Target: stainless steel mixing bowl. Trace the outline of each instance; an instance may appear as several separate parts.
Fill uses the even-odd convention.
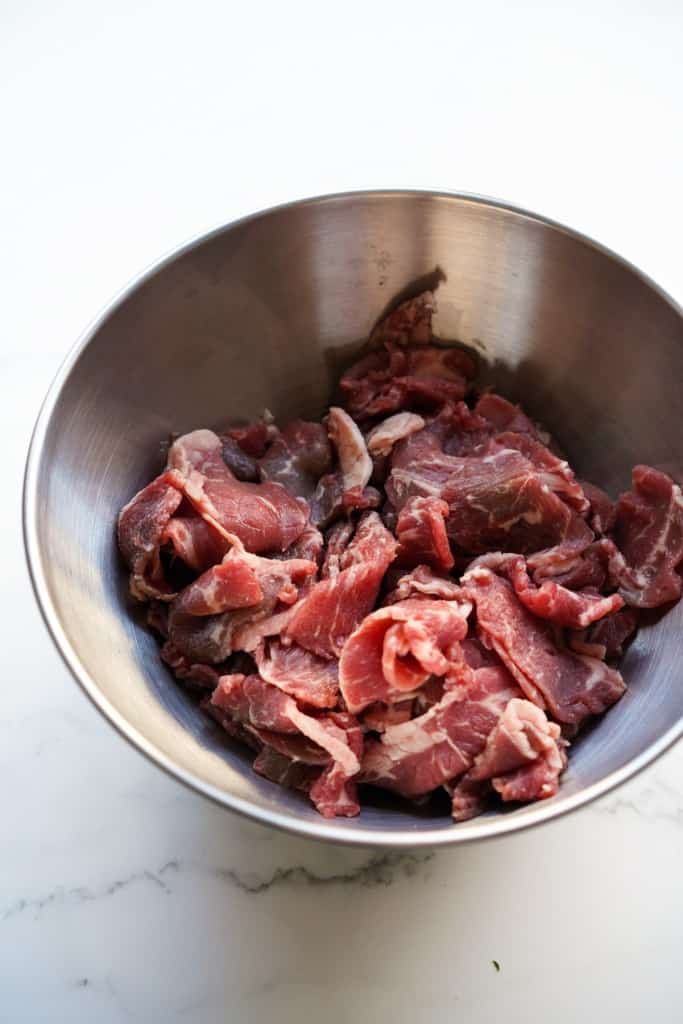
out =
[[[639,461],[682,471],[681,392],[683,381],[683,320],[680,308],[640,272],[598,244],[542,217],[492,201],[461,195],[414,192],[368,192],[329,196],[278,207],[228,225],[182,247],[136,279],[84,335],[60,371],[40,414],[30,451],[25,484],[25,537],[30,569],[43,615],[62,655],[88,695],[123,735],[168,772],[226,806],[264,822],[322,839],[397,847],[448,844],[512,832],[578,807],[631,776],[678,738],[683,726],[683,602],[641,631],[621,666],[630,688],[623,699],[575,743],[559,795],[550,800],[453,825],[447,817],[425,817],[403,808],[366,807],[358,819],[324,821],[301,795],[278,788],[251,773],[249,758],[198,711],[160,662],[156,645],[129,600],[113,537],[117,510],[162,467],[161,445],[169,433],[257,415],[267,406],[278,418],[318,415],[328,402],[333,378],[399,291],[439,272],[437,334],[475,346],[489,364],[489,374],[506,395],[519,399],[555,434],[581,474],[614,493],[628,486],[631,466]]]

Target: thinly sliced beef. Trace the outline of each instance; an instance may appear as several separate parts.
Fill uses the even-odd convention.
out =
[[[324,537],[318,528],[309,522],[302,533],[290,548],[281,553],[274,553],[271,557],[284,560],[293,559],[303,559],[320,564],[324,547]]]
[[[317,717],[302,712],[292,697],[256,676],[231,675],[222,677],[211,698],[211,703],[244,729],[254,730],[260,742],[272,745],[275,733],[286,734],[300,734],[328,755],[329,760],[311,787],[310,796],[320,813],[326,817],[358,814],[359,810],[353,779],[359,772],[363,746],[362,730],[356,721],[346,714],[333,712]],[[289,757],[293,747],[289,744],[279,751]]]
[[[580,481],[585,495],[590,504],[589,523],[597,536],[602,536],[608,533],[613,529],[616,517],[616,507],[609,496],[600,488],[588,481]]]
[[[243,551],[234,548],[225,556],[222,563],[206,571],[194,582],[185,588],[174,602],[173,610],[176,615],[205,616],[218,614],[225,611],[254,606],[260,603],[264,596],[256,569],[249,562]],[[292,586],[288,579],[286,586]]]
[[[571,590],[552,580],[545,581],[539,588],[529,578],[524,558],[513,554],[494,553],[480,557],[470,565],[470,570],[479,567],[487,568],[506,576],[512,584],[518,598],[525,607],[535,615],[559,626],[575,629],[581,629],[623,607],[624,601],[618,594],[604,596],[598,592]]]
[[[170,545],[175,556],[191,569],[201,573],[220,562],[231,546],[229,539],[221,532],[197,514],[189,516],[175,516],[169,520],[161,539],[163,545]]]
[[[326,549],[320,575],[323,579],[336,576],[342,569],[342,557],[354,534],[354,523],[350,520],[344,520],[331,527],[327,533],[326,540]]]
[[[146,618],[147,624],[161,639],[165,640],[168,636],[168,604],[162,601],[156,600],[151,600],[148,606]]]
[[[526,434],[547,443],[548,438],[534,424],[520,408],[494,392],[487,392],[478,400],[474,410],[477,415],[488,421],[491,427],[490,433],[501,433],[509,431],[522,434]]]
[[[321,529],[325,529],[341,517],[346,516],[352,512],[378,508],[381,502],[381,495],[373,486],[355,487],[350,490],[346,489],[342,470],[338,470],[321,478],[314,494],[310,501],[310,509],[311,521]]]
[[[339,696],[339,671],[337,662],[324,659],[294,644],[286,648],[279,640],[274,639],[260,644],[255,653],[256,663],[260,674],[265,680],[304,703],[319,708],[332,708],[337,704]]]
[[[492,731],[488,735],[484,748],[476,757],[472,766],[456,787],[453,800],[453,813],[457,821],[472,816],[473,807],[470,799],[475,791],[480,797],[485,790],[473,790],[472,785],[489,781],[505,800],[537,800],[555,795],[559,785],[559,777],[566,764],[566,759],[560,726],[548,721],[543,711],[527,700],[513,698],[506,706]],[[526,796],[510,795],[521,791],[521,779],[517,777],[517,772],[532,765],[544,768],[532,777],[538,788],[529,787]],[[468,798],[468,811],[465,815],[461,800],[463,794]],[[527,775],[527,780],[530,784],[533,779]]]
[[[587,642],[602,646],[604,652],[601,657],[611,658],[622,654],[624,645],[635,633],[638,627],[639,613],[637,608],[626,607],[604,618],[592,626],[587,634]]]
[[[634,468],[632,489],[615,504],[599,487],[577,479],[552,438],[519,407],[495,393],[473,392],[476,360],[461,348],[444,346],[432,335],[433,296],[428,292],[400,304],[374,327],[369,349],[340,379],[341,400],[320,423],[297,420],[279,429],[267,410],[259,422],[214,433],[203,429],[178,438],[170,447],[166,470],[127,504],[118,518],[118,538],[134,597],[148,602],[148,625],[159,635],[161,658],[228,734],[255,750],[254,772],[307,794],[323,816],[358,814],[357,782],[375,784],[422,803],[440,786],[451,795],[455,820],[471,817],[497,796],[504,801],[543,799],[556,792],[566,761],[565,748],[587,719],[608,709],[625,691],[623,678],[606,660],[619,655],[636,630],[642,610],[678,599],[683,591],[683,492],[667,475],[643,465]]]
[[[160,548],[165,530],[173,514],[183,501],[182,478],[176,472],[165,472],[140,491],[122,509],[118,518],[118,542],[120,550],[130,570],[130,593],[141,601],[152,599],[171,600],[175,595],[164,574],[160,558]]]
[[[603,537],[578,552],[566,546],[535,554],[527,558],[527,566],[531,568],[534,582],[540,585],[547,580],[551,580],[564,587],[574,590],[593,588],[597,590],[614,589],[617,585],[625,564],[623,558],[611,539]]]
[[[360,813],[360,809],[355,778],[357,772],[352,772],[339,760],[333,758],[310,788],[310,796],[321,816],[329,818],[336,816],[354,816]],[[350,715],[338,712],[330,714],[329,718],[334,728],[342,730],[350,750],[360,764],[363,753],[363,735],[361,727]]]
[[[584,522],[553,492],[528,460],[516,450],[502,449],[488,455],[459,459],[440,494],[450,507],[447,527],[449,538],[460,550],[473,554],[493,550],[505,550],[525,553],[546,549],[571,540],[572,546],[579,549],[587,547],[594,535]]]
[[[237,481],[223,460],[221,442],[217,435],[207,430],[199,430],[176,439],[169,452],[169,468],[176,470],[182,479],[184,493],[195,508],[210,524],[227,533],[237,535],[250,552],[283,551],[292,545],[304,530],[308,517],[305,507],[289,494],[280,484],[272,483],[255,484]]]
[[[197,662],[193,662],[182,654],[171,642],[167,641],[160,650],[161,659],[172,669],[177,678],[189,684],[194,688],[204,691],[213,691],[218,683],[219,679],[219,673],[213,666]]]
[[[485,747],[468,772],[458,782],[452,790],[452,813],[455,821],[464,821],[482,813],[495,792],[505,801],[525,802],[549,798],[559,790],[559,778],[567,762],[559,727],[547,721],[542,711],[528,701],[512,699],[487,739]]]
[[[594,537],[584,520],[550,487],[554,478],[559,489],[566,491],[569,485],[562,473],[539,468],[516,448],[500,448],[494,442],[493,449],[480,454],[448,455],[443,448],[443,418],[436,417],[427,427],[396,446],[391,459],[392,469],[385,489],[395,509],[401,510],[411,497],[433,496],[443,499],[450,506],[446,529],[450,540],[463,552],[475,554],[491,550],[533,552],[565,544],[575,551],[584,550]],[[538,443],[522,434],[515,435],[530,446]]]
[[[397,701],[390,705],[378,703],[369,706],[362,714],[362,725],[367,730],[382,733],[390,726],[410,721],[413,716],[413,709],[414,699],[411,694],[407,699]]]
[[[520,693],[510,675],[503,669],[484,668],[474,671],[463,665],[458,672],[459,681],[446,690],[442,699],[424,714],[405,723],[388,727],[379,740],[367,739],[359,781],[376,784],[407,797],[416,797],[426,794],[466,771],[480,751],[508,701]]]
[[[458,642],[467,636],[467,618],[471,610],[471,604],[452,601],[417,600],[413,599],[382,608],[366,617],[344,645],[339,666],[339,683],[345,703],[350,711],[356,713],[375,702],[393,703],[424,684],[432,675],[443,676],[448,672],[453,662],[461,658]]]
[[[342,474],[344,493],[356,491],[362,492],[369,482],[373,469],[373,465],[366,446],[365,440],[357,425],[344,409],[332,405],[327,418],[327,427],[330,439],[336,449]]]
[[[373,352],[359,361],[342,376],[340,384],[345,406],[354,418],[365,419],[376,416],[383,416],[400,411],[418,411],[436,409],[448,402],[456,402],[464,398],[476,369],[472,357],[459,348],[442,348],[431,345],[406,350],[391,342],[386,342],[384,348]]]
[[[465,600],[465,596],[460,585],[451,578],[437,574],[428,566],[420,565],[407,574],[399,569],[395,584],[384,600],[383,605],[389,605],[410,598],[422,597],[429,598],[437,598],[445,600]]]
[[[550,713],[561,723],[579,726],[588,716],[602,713],[624,693],[625,685],[619,673],[595,658],[578,655],[557,642],[552,626],[533,615],[521,604],[510,584],[488,569],[475,567],[463,579],[466,592],[475,605],[480,637],[495,650],[529,699]]]
[[[394,414],[380,423],[369,432],[367,439],[367,449],[372,456],[388,456],[396,443],[424,428],[425,420],[420,416],[413,413],[404,412]]]
[[[518,451],[526,457],[536,470],[540,481],[578,512],[584,514],[589,511],[590,505],[582,487],[568,463],[554,454],[542,443],[527,433],[517,433],[508,431],[496,434],[489,445],[489,452],[501,449],[510,449]]]
[[[396,541],[376,513],[369,512],[360,523],[353,540],[341,555],[339,573],[315,584],[297,605],[282,633],[286,641],[294,642],[322,657],[333,658],[339,657],[345,641],[374,606],[384,574],[396,555]]]
[[[260,478],[258,462],[253,456],[248,454],[234,438],[226,434],[220,437],[222,448],[222,457],[228,468],[238,481],[257,483]]]
[[[680,598],[683,582],[681,576],[683,565],[683,495],[680,487],[662,472],[640,464],[633,469],[631,491],[621,495],[617,504],[615,540],[624,557],[628,571],[623,574],[620,590],[628,605],[644,608],[656,607]]]
[[[311,786],[320,775],[321,769],[295,757],[290,757],[276,750],[270,746],[264,745],[257,755],[252,766],[255,773],[283,787],[298,790],[305,792],[310,792]]]
[[[448,572],[454,566],[454,559],[451,552],[445,524],[449,513],[449,507],[446,502],[433,496],[422,497],[418,496],[408,500],[399,513],[397,523],[396,532],[399,543],[398,561],[405,566],[428,565],[438,571]]]
[[[182,653],[193,660],[213,664],[221,662],[234,650],[254,650],[264,635],[273,635],[279,631],[304,585],[315,576],[317,569],[315,562],[297,559],[287,560],[267,559],[247,552],[237,542],[226,556],[222,564],[209,570],[183,591],[171,606],[169,617],[169,637]]]
[[[428,343],[432,336],[432,318],[436,308],[433,292],[425,291],[417,296],[404,301],[397,306],[375,326],[370,336],[370,343],[391,342],[401,345],[423,345]]]
[[[293,496],[309,499],[314,495],[319,479],[332,470],[332,451],[325,427],[319,423],[296,420],[286,426],[274,439],[265,453],[258,462],[261,478],[264,482],[279,483]]]
[[[278,431],[273,422],[272,415],[266,411],[260,420],[243,426],[236,426],[227,430],[221,436],[222,441],[226,436],[236,442],[244,453],[256,460],[260,459],[265,453],[269,444],[277,437]]]

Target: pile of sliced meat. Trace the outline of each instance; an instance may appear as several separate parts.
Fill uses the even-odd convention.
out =
[[[642,464],[633,470],[632,489],[614,503],[600,488],[579,480],[544,431],[506,398],[474,389],[474,361],[463,349],[435,345],[432,333],[433,296],[427,293],[398,306],[372,333],[369,352],[340,378],[341,405],[332,407],[322,423],[295,421],[279,429],[270,419],[218,433],[201,428],[172,442],[165,471],[135,496],[119,514],[118,538],[134,598],[149,603],[149,624],[161,638],[161,658],[229,735],[254,750],[253,770],[275,783],[304,791],[324,817],[359,814],[361,796],[377,786],[420,804],[435,791],[449,794],[454,820],[464,820],[501,800],[516,802],[552,797],[557,791],[570,744],[587,721],[607,710],[624,692],[625,684],[614,662],[636,631],[641,610],[679,600],[683,562],[683,495],[671,478]]]

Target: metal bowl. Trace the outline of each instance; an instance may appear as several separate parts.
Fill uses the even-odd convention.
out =
[[[91,699],[124,736],[175,777],[235,811],[318,839],[397,847],[450,844],[517,831],[583,805],[646,766],[680,735],[683,725],[683,602],[642,630],[621,665],[629,687],[626,696],[573,745],[569,768],[556,798],[458,824],[401,806],[364,807],[360,818],[324,821],[301,795],[281,789],[251,773],[249,757],[206,719],[161,665],[156,643],[129,602],[113,536],[117,510],[163,465],[162,444],[169,433],[260,414],[265,406],[279,418],[318,415],[328,402],[332,381],[383,311],[406,285],[439,274],[437,334],[476,347],[503,393],[519,400],[554,433],[580,473],[614,493],[628,486],[632,464],[643,461],[675,472],[683,469],[680,398],[683,375],[683,319],[681,309],[638,270],[595,242],[539,216],[501,203],[469,196],[420,192],[363,192],[322,197],[270,209],[213,231],[175,251],[133,281],[82,337],[57,376],[38,419],[26,468],[24,522],[29,565],[42,613],[62,656]]]

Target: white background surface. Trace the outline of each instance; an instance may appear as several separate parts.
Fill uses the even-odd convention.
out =
[[[680,956],[683,902],[683,747],[673,751],[633,782],[584,812],[519,837],[413,859],[339,850],[289,838],[228,815],[166,778],[123,742],[87,703],[52,649],[31,598],[20,539],[20,481],[29,434],[41,398],[68,346],[114,291],[163,251],[216,223],[280,200],[354,186],[441,186],[493,194],[526,205],[588,232],[638,264],[681,299],[683,16],[678,2],[504,3],[360,4],[98,3],[0,1],[0,184],[2,303],[0,322],[3,577],[0,592],[4,674],[0,718],[0,1016],[3,1021],[305,1021],[320,1017],[331,1024],[361,1020],[498,1022],[681,1021],[683,990]]]

